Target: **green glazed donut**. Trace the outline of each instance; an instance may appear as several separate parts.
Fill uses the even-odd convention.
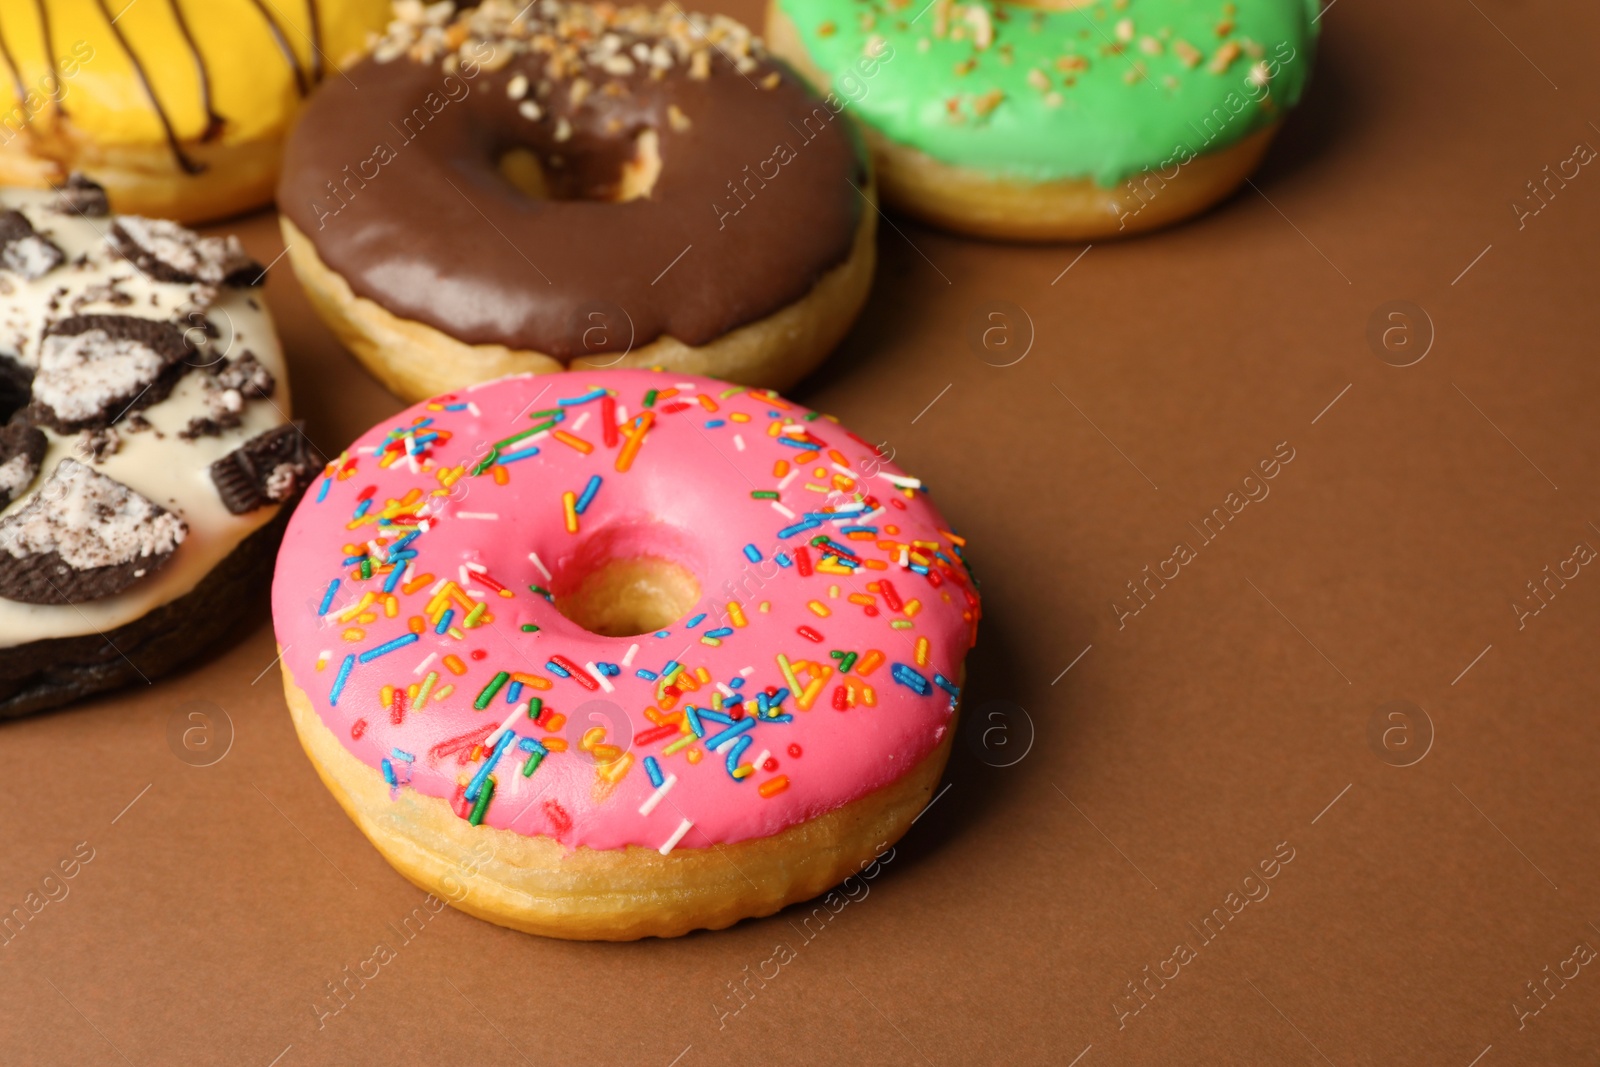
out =
[[[1015,237],[1089,236],[1149,228],[1200,209],[1231,190],[1253,167],[1288,110],[1299,101],[1308,83],[1318,32],[1315,0],[772,0],[768,31],[771,48],[847,102],[876,145],[886,198],[911,211],[960,228]],[[996,203],[971,205],[969,193]]]

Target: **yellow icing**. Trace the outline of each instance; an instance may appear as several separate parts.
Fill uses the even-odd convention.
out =
[[[0,35],[16,67],[12,70],[0,55],[0,140],[8,140],[28,124],[43,137],[56,130],[64,107],[75,131],[103,144],[141,144],[166,141],[160,118],[115,32],[119,30],[139,60],[181,143],[197,142],[206,131],[199,67],[181,31],[173,4],[178,3],[209,76],[212,110],[225,121],[218,140],[225,145],[281,135],[301,102],[294,69],[273,34],[267,18],[275,20],[309,86],[314,72],[310,16],[314,9],[320,24],[323,77],[367,48],[369,34],[382,28],[389,17],[389,0],[134,0],[66,0],[45,0],[60,90],[46,50],[40,3],[8,0],[0,10]]]

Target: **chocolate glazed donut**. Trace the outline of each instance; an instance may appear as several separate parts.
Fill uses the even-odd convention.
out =
[[[697,350],[808,298],[824,279],[848,265],[857,276],[847,299],[833,301],[825,348],[813,336],[803,357],[755,371],[761,385],[779,385],[808,371],[848,328],[869,285],[874,202],[861,144],[836,98],[822,99],[751,39],[739,59],[714,43],[666,68],[628,58],[663,52],[662,37],[636,33],[640,19],[661,27],[670,17],[633,10],[617,13],[618,56],[597,67],[589,41],[558,42],[555,56],[526,41],[542,30],[511,17],[496,36],[468,40],[441,62],[417,60],[419,46],[385,62],[384,47],[315,93],[289,142],[279,198],[296,267],[317,299],[320,280],[344,283],[350,304],[372,303],[423,338],[460,342],[439,351],[441,360],[470,349],[601,366],[649,362],[743,380],[756,368],[671,358],[686,346]],[[391,365],[373,367],[397,391],[418,397],[515,370],[561,369],[499,357],[491,367],[452,367],[450,378],[417,383]],[[396,340],[356,336],[321,292],[318,306],[362,358],[386,356],[361,350]],[[547,4],[529,18],[560,33],[575,7]],[[732,24],[720,19],[689,24],[724,31]]]

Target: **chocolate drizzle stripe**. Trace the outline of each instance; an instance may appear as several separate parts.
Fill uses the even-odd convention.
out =
[[[11,72],[15,92],[19,105],[24,117],[24,125],[31,125],[31,117],[28,113],[26,102],[26,88],[19,68],[5,38],[3,22],[0,22],[0,58],[3,58]]]
[[[262,0],[251,0],[263,19],[294,76],[298,94],[304,98],[309,90],[305,74],[301,66],[300,61],[278,23]]]
[[[310,68],[312,83],[320,82],[323,76],[322,55],[322,37],[320,23],[320,13],[317,0],[307,0],[307,15],[309,26],[311,46]]]
[[[167,142],[177,164],[186,174],[195,175],[201,173],[206,169],[204,165],[191,160],[184,152],[174,130],[169,116],[156,93],[143,64],[132,48],[107,7],[107,0],[96,0],[96,5],[106,19],[108,27],[127,56],[131,65],[163,128]]]
[[[53,38],[49,12],[46,0],[34,0],[40,23],[45,56],[49,65],[54,91],[52,96],[59,114],[66,115],[66,110],[61,99],[64,94],[64,86],[59,76],[57,58],[53,44]]]
[[[201,141],[209,141],[220,135],[225,125],[223,118],[216,113],[212,105],[212,95],[209,71],[202,53],[190,30],[178,0],[168,0],[176,24],[194,61],[199,88],[202,110],[206,118],[206,128],[201,137]]]

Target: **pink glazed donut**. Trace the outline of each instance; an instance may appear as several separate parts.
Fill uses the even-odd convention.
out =
[[[517,929],[564,938],[619,940],[725,926],[818,894],[874,861],[927,805],[948,757],[965,657],[974,640],[981,607],[961,547],[921,487],[838,423],[760,390],[641,369],[506,378],[419,404],[367,433],[330,465],[291,519],[278,561],[272,601],[289,705],[301,742],[329,789],[388,860],[410,880],[472,914]]]

